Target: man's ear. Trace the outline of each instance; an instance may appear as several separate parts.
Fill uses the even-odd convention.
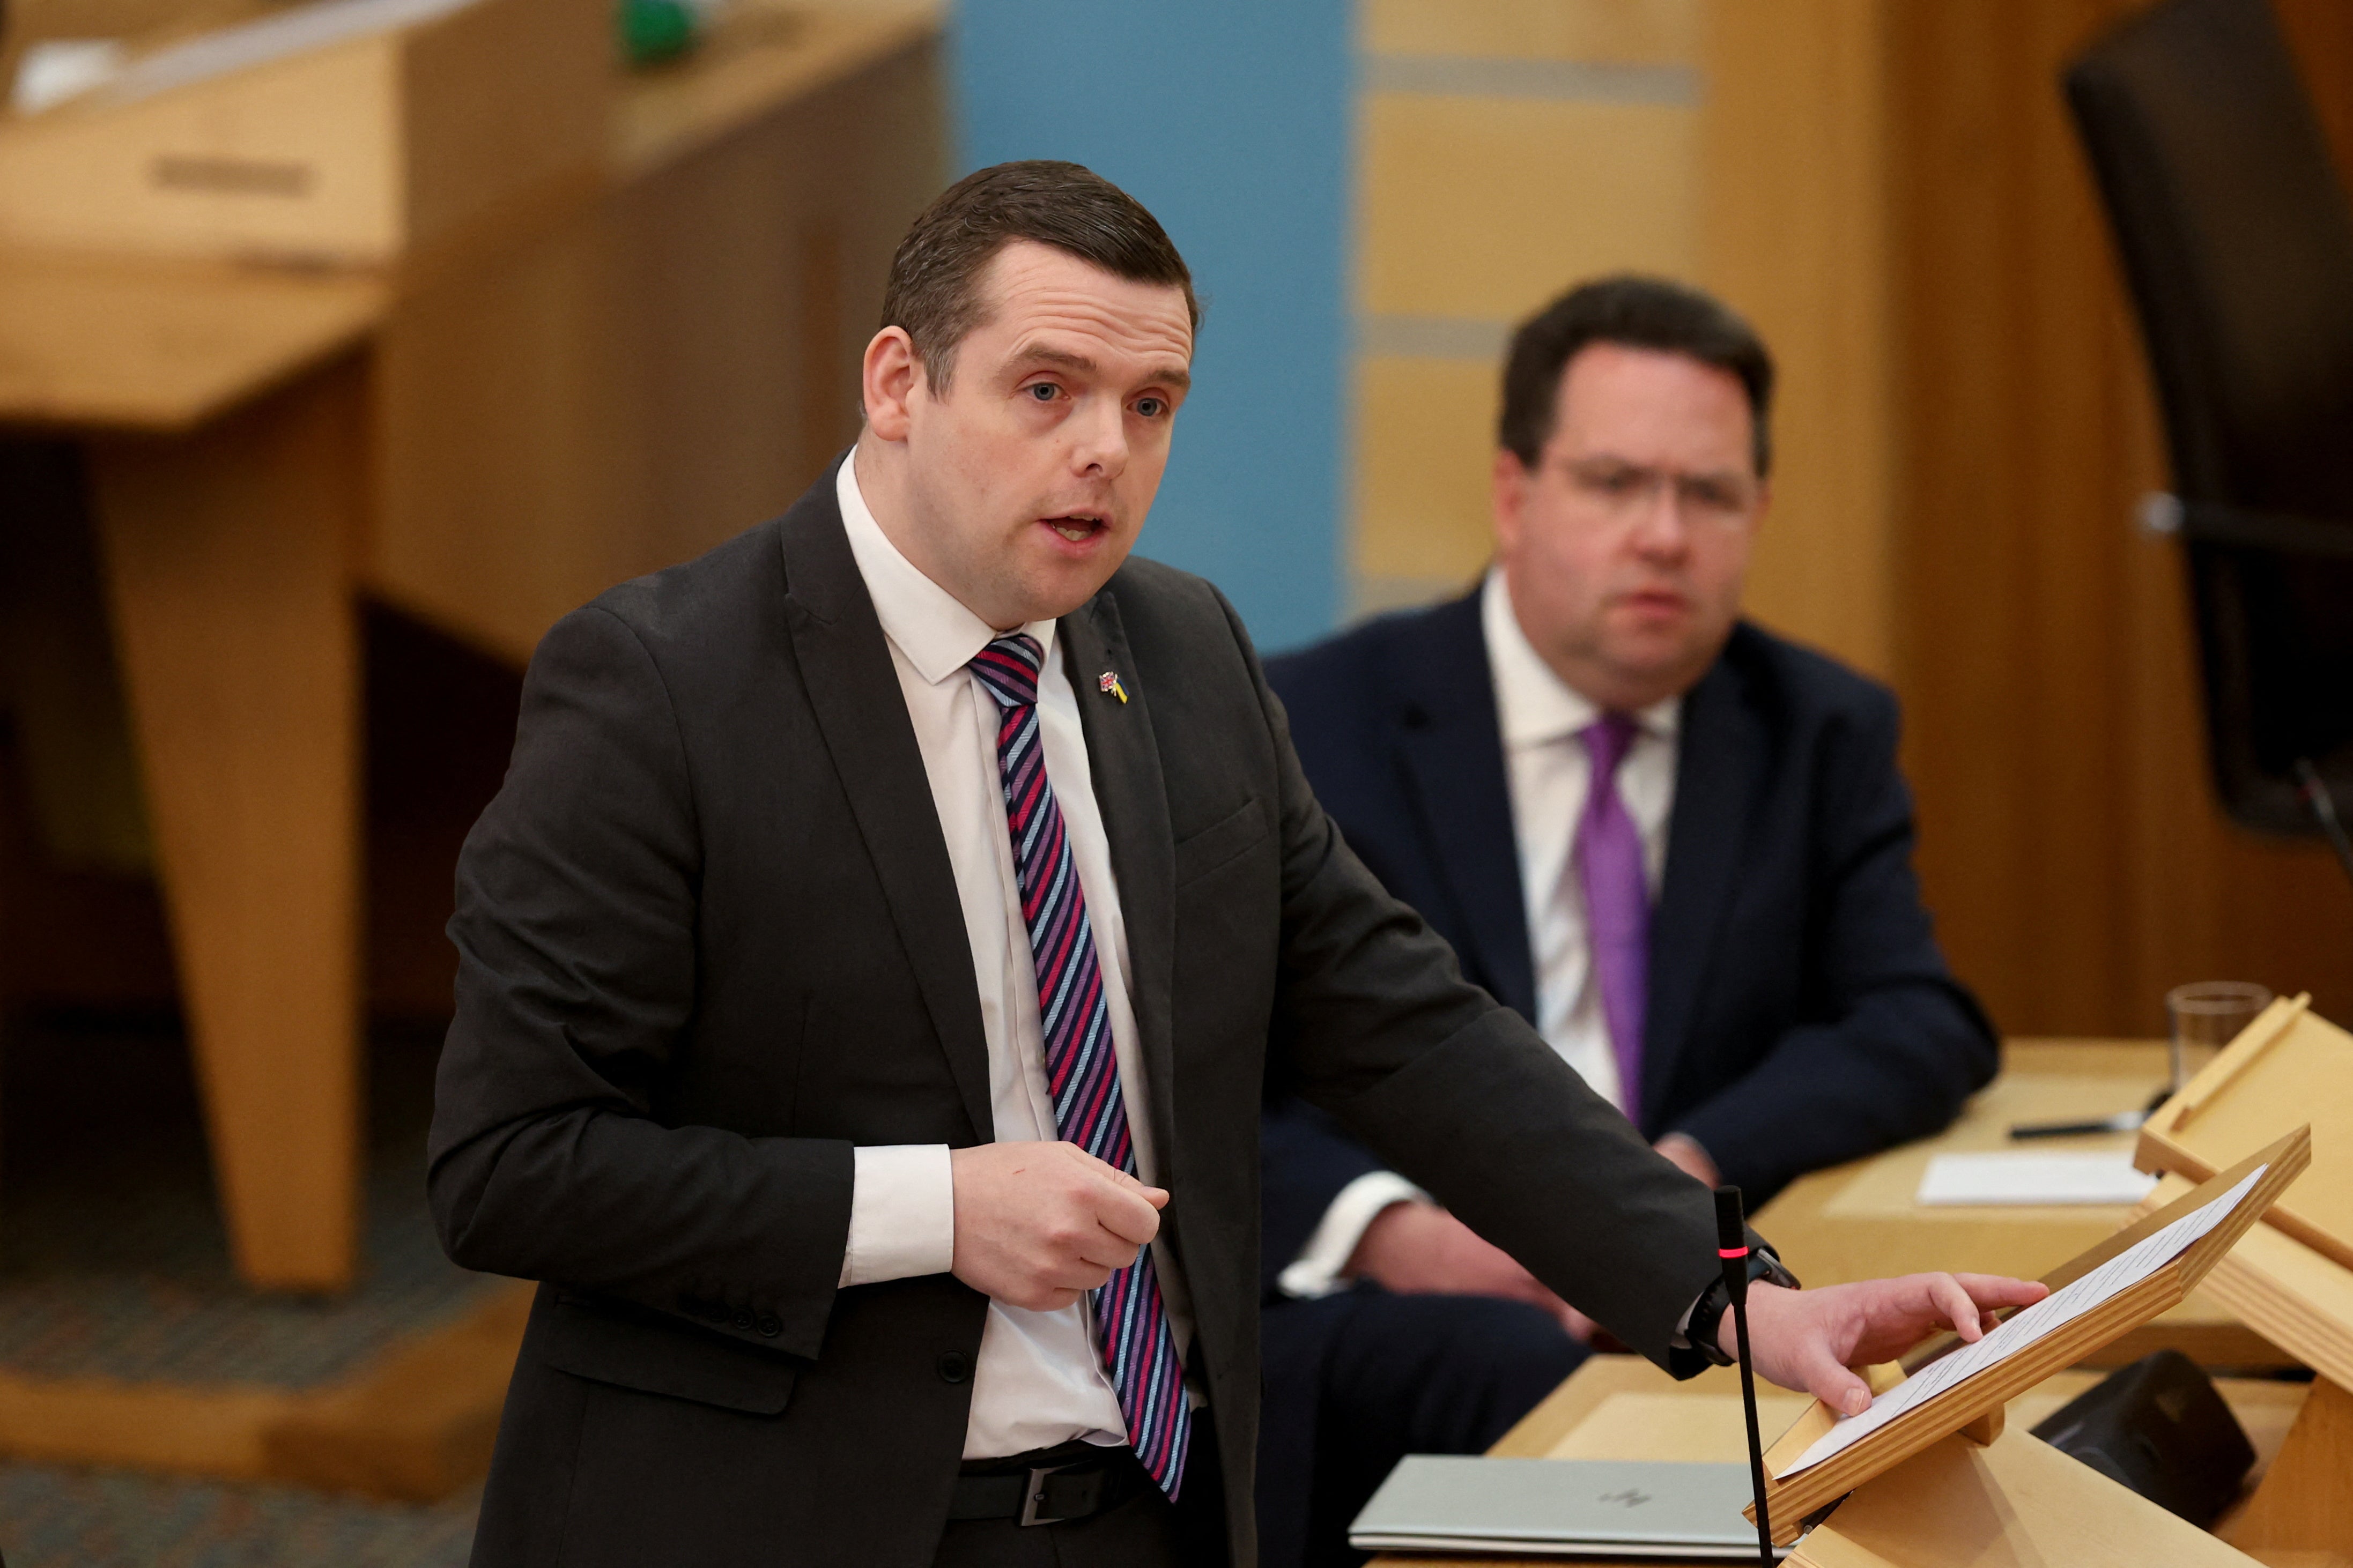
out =
[[[868,426],[878,438],[894,443],[906,440],[911,424],[911,405],[926,380],[923,363],[905,330],[894,325],[882,328],[868,343],[862,362],[861,401]]]
[[[1526,495],[1532,478],[1516,454],[1505,447],[1496,451],[1491,477],[1491,510],[1498,556],[1508,557],[1516,552]]]

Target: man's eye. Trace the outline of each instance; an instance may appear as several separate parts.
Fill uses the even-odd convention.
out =
[[[1034,400],[1042,403],[1051,402],[1057,395],[1059,389],[1052,384],[1041,383],[1034,384],[1026,389],[1032,396]]]
[[[1135,406],[1138,413],[1147,418],[1157,418],[1167,407],[1164,401],[1155,397],[1139,399]]]

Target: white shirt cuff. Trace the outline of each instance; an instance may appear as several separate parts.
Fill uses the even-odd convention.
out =
[[[843,1288],[950,1271],[954,1242],[954,1188],[949,1148],[944,1144],[859,1147],[855,1149],[852,1204],[839,1285]]]
[[[1373,1220],[1385,1209],[1398,1202],[1427,1201],[1427,1194],[1398,1173],[1384,1170],[1367,1173],[1348,1184],[1337,1194],[1303,1250],[1278,1276],[1278,1287],[1289,1297],[1309,1299],[1329,1295],[1343,1286],[1345,1267]]]

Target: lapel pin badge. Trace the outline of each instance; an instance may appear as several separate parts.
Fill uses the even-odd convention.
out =
[[[1104,670],[1099,678],[1099,690],[1104,694],[1116,696],[1123,704],[1128,702],[1128,697],[1115,671]]]

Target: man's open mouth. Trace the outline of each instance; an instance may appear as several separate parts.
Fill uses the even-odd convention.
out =
[[[1103,520],[1092,514],[1072,513],[1043,520],[1055,531],[1071,542],[1082,542],[1108,526]]]

